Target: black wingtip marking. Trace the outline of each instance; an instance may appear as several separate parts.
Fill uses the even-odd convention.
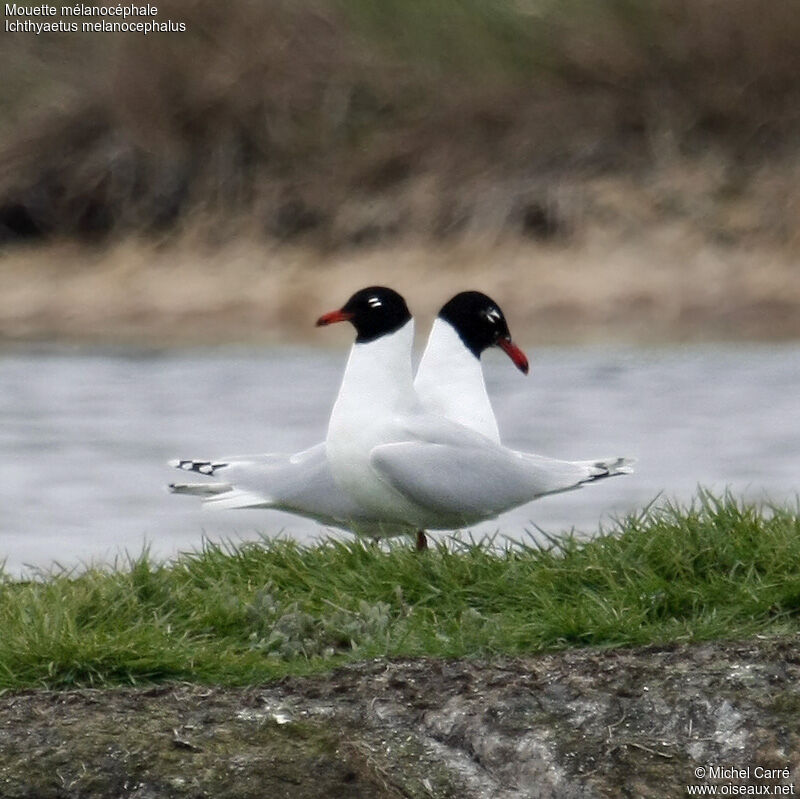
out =
[[[217,469],[227,466],[227,463],[219,462],[215,463],[207,460],[187,460],[179,460],[176,467],[182,470],[194,472],[208,476],[213,476]]]

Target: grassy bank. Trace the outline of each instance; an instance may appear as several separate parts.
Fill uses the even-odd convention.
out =
[[[263,236],[280,240],[311,240],[324,247],[360,245],[409,233],[443,239],[476,228],[503,229],[540,240],[568,236],[589,218],[608,225],[607,213],[582,198],[582,179],[610,173],[635,173],[644,193],[653,172],[673,176],[676,165],[689,163],[700,176],[678,198],[687,216],[696,217],[709,204],[732,205],[772,242],[794,237],[794,216],[780,208],[796,203],[800,12],[793,0],[774,0],[767,15],[758,0],[694,0],[619,0],[552,2],[548,0],[331,1],[214,3],[165,0],[158,17],[187,23],[181,35],[5,34],[0,61],[5,80],[0,88],[0,239],[100,238],[133,231],[158,237],[195,222],[215,241],[225,234],[221,220],[247,223]],[[712,173],[714,190],[698,199],[696,184]],[[675,201],[663,196],[664,214],[675,212]]]
[[[284,540],[229,548],[209,545],[166,566],[145,557],[112,571],[90,571],[80,576],[52,575],[42,581],[0,583],[0,687],[99,685],[173,679],[239,684],[329,668],[344,661],[381,656],[441,656],[512,655],[570,646],[608,646],[739,637],[759,632],[797,632],[800,607],[800,527],[797,509],[768,509],[703,495],[690,507],[663,506],[620,521],[619,527],[583,544],[569,537],[547,549],[521,546],[500,550],[479,543],[444,545],[419,556],[406,541],[394,543],[387,550],[355,542],[328,541],[307,548]]]

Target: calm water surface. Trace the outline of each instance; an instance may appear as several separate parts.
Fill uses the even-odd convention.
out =
[[[273,511],[203,511],[194,498],[168,495],[164,486],[180,474],[164,465],[171,457],[211,457],[257,451],[296,451],[322,440],[346,356],[345,352],[288,349],[272,351],[179,352],[155,355],[20,353],[0,355],[0,444],[3,453],[0,486],[0,558],[11,575],[26,569],[109,561],[126,552],[137,554],[146,543],[155,555],[164,557],[199,546],[203,537],[240,540],[280,534],[306,541],[328,532],[312,522]],[[487,378],[505,443],[556,457],[579,459],[620,454],[639,457],[636,474],[591,485],[579,491],[540,500],[474,529],[481,534],[500,531],[511,538],[524,539],[538,527],[554,535],[571,528],[590,534],[611,517],[637,509],[658,495],[689,500],[699,483],[721,491],[727,486],[750,497],[795,501],[800,481],[800,345],[713,347],[658,350],[564,349],[532,350],[532,373],[526,379],[498,352],[484,356]]]

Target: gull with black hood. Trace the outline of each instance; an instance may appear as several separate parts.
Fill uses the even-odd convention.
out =
[[[293,454],[273,453],[233,456],[214,459],[182,459],[169,462],[174,467],[225,482],[174,483],[169,487],[173,493],[200,496],[207,506],[227,509],[252,508],[283,510],[316,520],[323,524],[341,527],[371,536],[395,535],[407,532],[406,528],[376,517],[353,500],[332,478],[323,442],[307,450]],[[487,392],[479,358],[484,351],[494,345],[504,349],[521,371],[528,373],[528,359],[512,341],[502,309],[489,297],[474,290],[457,294],[443,306],[433,326],[417,372],[415,384],[420,403],[429,412],[442,415],[499,443],[499,431]],[[407,321],[405,304],[392,306],[385,318],[381,287],[373,287],[357,294],[351,305],[325,315],[317,321],[320,326],[352,319],[364,302],[363,313],[370,309],[376,313],[365,320],[359,335],[363,344],[388,326],[400,326]]]
[[[547,494],[562,492],[602,478],[630,473],[633,460],[622,457],[576,462],[558,460],[513,450],[446,418],[425,411],[413,386],[411,367],[413,322],[403,297],[390,289],[375,287],[356,293],[343,307],[320,318],[321,324],[348,320],[357,331],[328,428],[326,451],[334,481],[359,505],[378,518],[406,527],[410,532],[428,529],[450,529],[486,520]]]

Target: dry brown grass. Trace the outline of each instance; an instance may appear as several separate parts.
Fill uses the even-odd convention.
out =
[[[402,0],[238,0],[230,5],[203,0],[166,0],[159,17],[187,21],[185,36],[5,36],[0,58],[0,268],[0,340],[63,338],[146,343],[313,340],[313,315],[363,285],[384,281],[404,292],[425,324],[448,295],[465,288],[483,288],[505,306],[517,335],[529,342],[585,341],[597,337],[636,340],[800,336],[800,279],[797,267],[800,208],[800,6],[793,0],[772,0],[767,14],[760,0],[441,0],[415,4]]]
[[[447,0],[426,4],[387,0],[378,6],[361,0],[255,1],[168,0],[159,16],[188,22],[186,35],[6,37],[0,63],[9,77],[0,93],[0,231],[11,237],[162,235],[208,219],[211,238],[238,235],[242,218],[258,236],[334,248],[421,235],[435,240],[487,230],[514,231],[540,239],[566,236],[594,218],[594,204],[563,200],[563,188],[614,171],[636,175],[642,183],[682,162],[715,157],[731,173],[724,182],[730,195],[748,195],[752,175],[773,164],[776,177],[797,159],[796,137],[800,127],[800,8],[794,0],[772,0],[767,14],[760,0],[665,0],[544,3],[540,0]],[[774,240],[785,226],[767,211],[756,232]],[[779,192],[791,193],[792,181],[775,178]]]
[[[441,304],[455,292],[476,287],[492,295],[505,310],[516,338],[525,345],[600,342],[654,343],[664,341],[800,337],[800,274],[795,261],[779,249],[762,247],[751,251],[712,243],[680,222],[650,226],[635,236],[618,236],[594,227],[572,246],[544,245],[514,237],[472,236],[445,243],[418,242],[333,252],[325,256],[309,246],[265,246],[263,242],[242,238],[213,249],[191,237],[164,247],[142,239],[126,239],[104,250],[64,244],[15,250],[0,260],[0,342],[47,340],[157,346],[303,341],[318,346],[345,346],[351,340],[346,331],[321,337],[312,325],[318,314],[343,302],[355,290],[368,284],[389,284],[404,293],[419,320],[418,329],[423,336]]]

